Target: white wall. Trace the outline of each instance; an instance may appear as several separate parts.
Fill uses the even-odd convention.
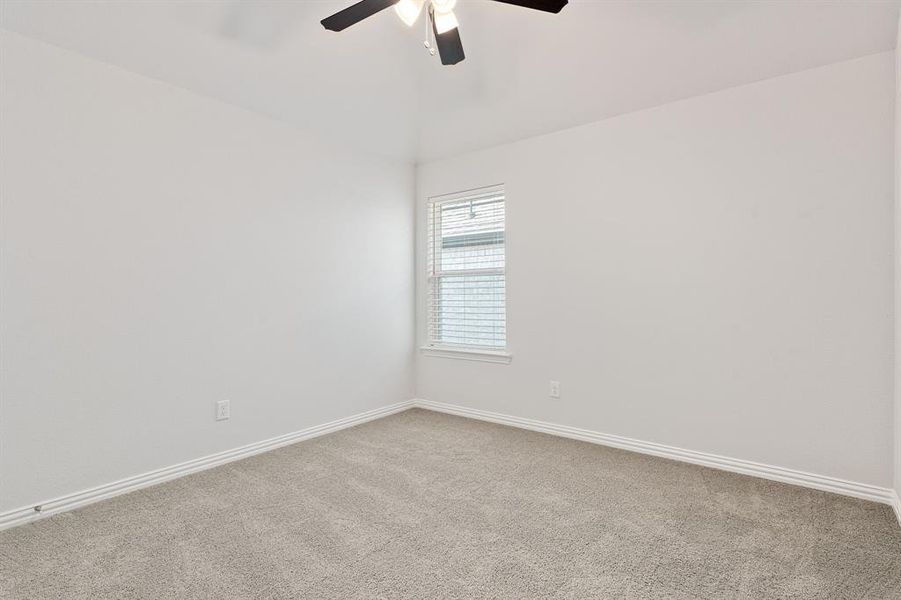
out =
[[[0,380],[0,512],[402,400],[413,395],[410,353],[412,297],[410,260],[412,175],[410,167],[352,154],[262,117],[6,32],[0,32]],[[504,181],[508,190],[510,366],[417,356],[417,396],[887,486],[892,480],[892,204],[893,168],[893,55],[886,53],[713,94],[419,167],[419,202],[431,195]],[[233,418],[225,423],[213,422],[213,401],[231,398]],[[563,399],[552,401],[545,396],[549,378],[562,380]],[[422,336],[423,281],[419,276],[419,329]],[[901,443],[894,484],[901,491]],[[901,433],[901,399],[895,417]]]
[[[895,330],[895,350],[894,354],[895,368],[894,409],[895,418],[894,423],[894,489],[897,495],[901,498],[901,16],[899,16],[898,29],[894,58],[895,62],[895,172]]]
[[[703,96],[508,145],[419,166],[419,207],[429,196],[503,182],[508,196],[508,334],[513,363],[506,365],[417,356],[417,395],[422,398],[578,427],[887,487],[892,480],[893,144],[893,54],[884,53]],[[424,240],[418,236],[418,328],[421,342],[424,334]],[[549,379],[561,380],[562,398],[553,402],[547,396]],[[424,230],[424,210],[417,217]]]
[[[0,512],[411,398],[412,393],[413,285],[413,167],[343,152],[279,123],[4,31],[0,37],[0,198],[2,202],[2,403],[0,407]],[[214,401],[227,398],[233,403],[231,421],[214,422]]]

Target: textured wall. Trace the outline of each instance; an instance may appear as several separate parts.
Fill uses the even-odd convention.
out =
[[[0,49],[0,193],[2,197],[2,401],[0,417],[0,510],[16,508],[411,398],[412,391],[413,287],[413,167],[347,153],[275,121],[9,33],[3,33]],[[231,421],[214,422],[214,401],[231,399]]]
[[[529,140],[427,164],[419,169],[419,204],[429,196],[498,183],[506,184],[508,225],[508,337],[513,361],[503,365],[418,356],[418,397],[574,426],[886,487],[892,482],[893,54],[887,52],[690,99]],[[419,334],[424,335],[424,241],[419,237]],[[548,381],[560,380],[562,399],[548,399]]]

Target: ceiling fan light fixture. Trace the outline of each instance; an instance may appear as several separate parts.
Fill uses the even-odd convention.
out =
[[[391,7],[408,26],[413,26],[425,7],[427,12],[426,39],[423,43],[431,55],[439,54],[442,65],[455,65],[465,59],[457,18],[452,11],[458,0],[359,0],[354,4],[320,21],[323,27],[331,31],[341,31]],[[496,2],[508,4],[550,13],[558,13],[568,4],[568,0],[493,0]]]
[[[433,15],[436,34],[442,34],[457,28],[459,24],[453,12],[439,12],[435,11]]]
[[[395,12],[407,26],[413,26],[422,10],[425,0],[399,0],[394,6]]]
[[[457,0],[431,0],[431,3],[436,13],[449,13],[456,7]]]

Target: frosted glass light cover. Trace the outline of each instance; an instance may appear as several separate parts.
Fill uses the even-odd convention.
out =
[[[425,0],[400,0],[394,7],[397,14],[406,25],[411,26],[415,23],[423,7]]]
[[[435,28],[437,33],[441,34],[456,28],[458,27],[458,22],[453,12],[448,12],[444,13],[440,12],[435,12],[434,15]]]

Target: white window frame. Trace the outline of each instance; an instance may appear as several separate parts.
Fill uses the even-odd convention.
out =
[[[491,269],[475,269],[463,271],[454,271],[454,274],[504,274],[505,296],[505,307],[509,307],[509,291],[506,271],[507,255],[507,225],[506,212],[508,207],[506,190],[502,183],[490,186],[466,190],[427,198],[425,218],[425,282],[425,302],[424,313],[426,317],[423,335],[425,339],[420,351],[427,356],[506,364],[511,362],[512,356],[510,349],[509,337],[505,335],[505,349],[489,349],[476,346],[450,345],[443,345],[432,342],[429,328],[432,306],[431,300],[434,282],[442,276],[433,272],[433,266],[429,258],[437,255],[433,248],[431,253],[428,247],[430,233],[429,229],[432,225],[431,216],[435,204],[449,203],[471,197],[501,192],[504,196],[504,208],[505,212],[504,225],[504,267]]]

